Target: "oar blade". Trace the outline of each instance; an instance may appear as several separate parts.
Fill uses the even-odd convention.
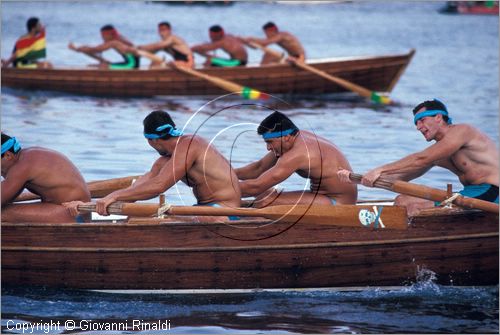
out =
[[[408,229],[408,220],[406,208],[397,206],[367,205],[340,205],[336,206],[324,205],[299,205],[295,206],[273,206],[265,209],[265,217],[286,222],[298,222],[308,224],[321,224],[338,226],[383,229]]]

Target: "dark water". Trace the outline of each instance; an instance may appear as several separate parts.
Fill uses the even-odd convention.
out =
[[[168,322],[170,328],[169,333],[353,333],[498,333],[498,287],[459,288],[437,286],[428,281],[409,287],[386,290],[374,288],[351,292],[322,291],[294,292],[276,292],[205,294],[114,294],[97,292],[23,289],[5,289],[2,298],[2,329],[6,334],[16,322],[45,323],[60,323],[61,327],[52,326],[52,330],[67,331],[62,325],[69,320],[76,322],[76,330],[85,331],[110,324],[127,324],[131,330],[135,320],[146,323]]]
[[[417,53],[391,95],[400,104],[388,107],[375,106],[350,94],[338,96],[289,99],[275,107],[287,113],[300,127],[312,130],[336,143],[349,159],[354,170],[360,173],[423,148],[429,145],[415,129],[410,116],[413,106],[425,99],[438,98],[444,101],[456,123],[468,122],[484,131],[498,143],[498,47],[498,17],[446,15],[437,13],[445,2],[353,2],[313,5],[284,5],[269,3],[237,3],[231,6],[176,6],[138,2],[2,2],[2,58],[8,57],[16,38],[24,32],[26,18],[38,15],[47,26],[48,58],[57,66],[82,66],[93,61],[66,48],[68,42],[95,44],[100,42],[99,27],[112,22],[126,37],[139,44],[157,41],[156,23],[168,19],[175,29],[190,45],[207,40],[207,27],[218,22],[235,34],[260,36],[262,23],[272,20],[301,39],[310,58],[321,58],[402,53],[416,47]],[[113,295],[105,293],[2,288],[2,326],[5,333],[8,320],[36,322],[43,320],[87,319],[109,321],[170,319],[171,332],[186,333],[253,332],[386,333],[498,333],[498,287],[459,288],[436,286],[429,279],[402,290],[387,291],[373,288],[355,292],[312,292],[197,295]],[[77,164],[87,181],[142,173],[152,165],[156,155],[142,137],[142,120],[151,110],[160,108],[169,111],[176,122],[188,132],[199,131],[238,167],[265,154],[263,142],[254,134],[255,126],[268,113],[267,108],[248,105],[219,110],[242,101],[227,98],[211,101],[205,97],[183,97],[161,96],[148,99],[118,99],[77,96],[55,93],[2,89],[2,130],[15,135],[25,146],[40,145],[61,151]],[[443,169],[433,169],[415,182],[442,188],[449,182],[457,189],[460,185],[456,177]],[[170,203],[194,203],[190,189],[180,184],[166,193]],[[360,198],[373,199],[393,197],[388,191],[360,188]],[[288,189],[301,189],[307,186],[302,178],[294,176],[282,184]],[[260,58],[258,51],[250,51],[250,62],[258,62]],[[115,53],[108,52],[106,58],[119,59]]]

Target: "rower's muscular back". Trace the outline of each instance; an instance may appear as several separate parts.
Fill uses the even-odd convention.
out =
[[[39,195],[43,201],[58,204],[75,200],[90,201],[91,197],[86,185],[85,181],[76,167],[67,157],[55,151],[49,149],[38,147],[32,147],[20,150],[18,162],[11,169],[23,172],[17,177],[26,179],[25,187],[32,192]]]
[[[177,154],[176,159],[187,160],[191,167],[187,172],[183,180],[187,184],[193,188],[193,192],[199,203],[203,204],[210,203],[217,203],[227,206],[240,207],[241,195],[238,179],[234,170],[227,159],[216,149],[201,137],[191,135],[184,137],[176,150],[187,153],[187,158],[185,154]]]

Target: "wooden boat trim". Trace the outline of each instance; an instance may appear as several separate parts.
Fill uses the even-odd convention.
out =
[[[229,247],[205,247],[167,248],[81,248],[41,247],[2,247],[2,251],[51,252],[120,252],[129,253],[142,252],[159,252],[166,253],[189,252],[210,252],[233,251],[270,250],[296,249],[319,248],[351,247],[358,246],[367,246],[396,244],[423,243],[439,241],[448,241],[495,237],[499,236],[499,232],[491,232],[485,233],[468,234],[434,237],[427,237],[373,241],[334,242],[326,243],[314,243],[298,244],[276,245]]]

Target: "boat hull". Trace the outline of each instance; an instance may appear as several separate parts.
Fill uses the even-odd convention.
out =
[[[251,222],[230,226],[223,224],[165,223],[133,224],[107,223],[82,225],[74,224],[2,224],[2,285],[40,285],[54,287],[94,289],[228,289],[387,286],[411,284],[423,276],[432,274],[438,283],[458,285],[498,285],[498,216],[469,211],[468,213],[439,215],[413,218],[409,230],[338,227],[334,225],[296,224],[260,224]]]
[[[170,69],[140,70],[63,69],[27,69],[5,68],[2,72],[2,86],[20,89],[58,91],[84,95],[107,96],[129,96],[146,97],[162,95],[194,95],[199,96],[228,94],[224,90],[202,79]],[[271,94],[302,94],[306,95],[345,92],[345,89],[314,74],[288,64],[279,64],[267,66],[254,66],[231,68],[217,68],[199,69],[200,72],[227,80]],[[311,65],[332,75],[338,76],[374,91],[390,92],[410,61],[415,51],[411,50],[408,54],[389,56],[349,58],[310,62]]]

